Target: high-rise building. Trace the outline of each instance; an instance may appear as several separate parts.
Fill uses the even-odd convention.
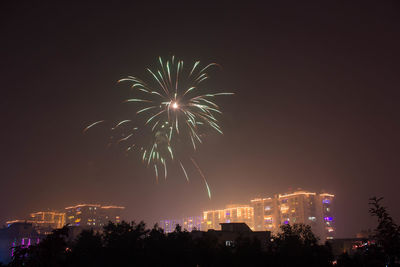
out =
[[[199,230],[201,229],[202,217],[200,216],[190,216],[192,217],[187,217],[183,218],[183,221],[182,228],[190,232],[193,230]]]
[[[62,228],[65,224],[65,213],[61,212],[49,211],[41,211],[39,212],[31,213],[28,219],[20,219],[8,221],[6,222],[8,226],[17,223],[27,223],[31,225],[39,234],[49,234],[55,229]]]
[[[323,194],[319,194],[319,209],[322,213],[322,215],[320,215],[323,219],[323,226],[320,235],[322,237],[325,239],[333,239],[335,236],[335,222],[333,212],[333,201],[335,196],[331,194],[325,193],[321,193]]]
[[[225,223],[225,214],[224,210],[210,210],[208,211],[204,211],[203,214],[203,218],[202,223],[201,230],[206,231],[210,229],[220,230],[220,223]]]
[[[124,207],[116,206],[102,206],[98,204],[81,204],[65,208],[66,212],[66,223],[72,226],[97,227],[101,227],[105,226],[108,222],[119,223],[121,220],[121,213]]]
[[[280,224],[288,224],[301,223],[310,225],[314,229],[316,229],[317,223],[317,197],[316,193],[309,192],[305,191],[296,191],[296,192],[278,195],[278,200],[280,215]]]
[[[42,226],[51,228],[55,229],[62,228],[65,224],[65,213],[61,212],[47,211],[41,211],[39,212],[31,213],[30,215],[30,219],[29,221],[34,225],[42,225]]]
[[[263,231],[267,230],[270,231],[274,231],[278,228],[280,223],[280,219],[278,207],[278,202],[276,198],[257,198],[251,200],[251,205],[254,210],[254,231]]]
[[[173,232],[176,228],[177,224],[178,225],[182,226],[183,222],[184,221],[180,219],[174,220],[176,219],[164,219],[166,220],[161,220],[159,223],[159,227],[163,229],[165,233],[169,233]]]
[[[221,210],[211,210],[203,212],[203,219],[202,226],[201,230],[206,231],[210,229],[219,230],[221,229],[221,223],[231,223],[236,222],[245,223],[252,229],[254,229],[254,211],[252,206],[246,205],[228,205],[225,209]]]
[[[333,239],[335,231],[334,219],[332,207],[334,195],[326,193],[319,194],[302,190],[298,190],[293,192],[275,195],[274,197],[266,198],[259,198],[251,200],[251,204],[254,209],[254,229],[258,231],[266,230],[274,232],[278,232],[281,225],[288,224],[302,223],[311,226],[313,231],[322,239],[320,240]]]
[[[181,226],[183,231],[184,230],[191,232],[193,230],[200,230],[201,228],[202,219],[201,216],[193,216],[189,217],[186,217],[181,219],[165,220],[161,220],[159,223],[159,227],[163,229],[165,233],[169,233],[173,232],[176,228],[177,225]]]

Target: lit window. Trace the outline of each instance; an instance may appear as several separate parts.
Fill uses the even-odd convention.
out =
[[[282,213],[286,213],[289,209],[289,207],[285,205],[282,205],[281,207],[281,211]]]
[[[234,241],[227,241],[229,240],[225,241],[225,245],[229,247],[234,245]]]

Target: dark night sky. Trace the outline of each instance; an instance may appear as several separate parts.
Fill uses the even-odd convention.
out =
[[[374,226],[374,220],[368,216],[368,198],[375,195],[386,197],[385,203],[399,223],[400,217],[399,201],[400,155],[399,91],[400,85],[400,5],[398,1],[384,1],[351,3],[328,1],[309,3],[282,2],[259,5],[235,6],[228,2],[217,6],[199,2],[190,6],[174,4],[150,5],[128,4],[121,2],[112,5],[92,4],[24,4],[8,0],[0,9],[0,80],[1,90],[0,105],[2,122],[1,151],[0,221],[23,217],[27,212],[58,208],[82,202],[95,202],[126,205],[128,219],[152,222],[161,218],[200,214],[202,209],[219,208],[230,203],[247,203],[252,197],[265,196],[299,187],[317,191],[324,189],[337,195],[337,236],[352,236],[359,230]],[[105,133],[82,135],[82,129],[91,122],[101,119],[124,119],[121,104],[126,92],[116,81],[127,75],[142,75],[146,66],[154,65],[158,56],[166,57],[173,54],[187,61],[217,62],[222,65],[222,71],[213,72],[212,83],[215,88],[235,92],[235,96],[222,99],[224,136],[211,135],[198,152],[197,158],[211,186],[213,198],[209,200],[201,179],[193,171],[191,182],[187,183],[182,175],[172,176],[156,185],[153,173],[132,158],[115,149],[105,150]]]

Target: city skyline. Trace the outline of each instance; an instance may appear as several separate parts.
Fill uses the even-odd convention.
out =
[[[192,216],[183,216],[179,218],[169,219],[161,219],[155,223],[167,233],[174,232],[176,225],[180,225],[184,229],[189,231],[196,230],[206,231],[210,229],[215,230],[220,230],[221,223],[246,223],[248,227],[254,231],[269,231],[274,234],[278,233],[282,225],[289,224],[300,223],[310,225],[315,233],[321,240],[332,239],[336,236],[336,214],[333,202],[335,195],[325,192],[320,193],[312,192],[298,188],[284,193],[276,193],[271,197],[257,198],[249,199],[246,203],[238,204],[226,204],[224,208],[215,210],[203,210],[199,212],[192,211]],[[28,219],[17,219],[6,222],[7,227],[15,223],[31,223],[39,233],[44,232],[49,233],[53,229],[59,229],[65,225],[101,228],[105,226],[108,221],[119,223],[125,220],[125,216],[122,212],[126,207],[111,205],[106,205],[82,203],[76,205],[70,206],[54,211],[44,211],[31,213]]]
[[[383,202],[396,221],[400,220],[398,185],[400,138],[400,117],[398,61],[400,63],[399,2],[390,0],[374,3],[302,2],[224,3],[200,6],[193,3],[113,3],[24,3],[13,1],[1,3],[0,79],[2,91],[0,106],[2,116],[1,149],[0,223],[45,209],[51,210],[77,203],[114,203],[126,207],[127,220],[144,221],[150,226],[161,218],[179,218],[193,211],[220,209],[228,204],[245,203],[251,198],[261,198],[301,187],[315,193],[324,190],[335,195],[337,237],[348,237],[364,229],[373,228],[377,220],[368,214],[369,197],[385,197]],[[104,120],[110,123],[135,118],[131,103],[122,103],[130,92],[129,85],[117,83],[120,79],[132,75],[146,78],[146,68],[155,69],[159,56],[169,59],[173,55],[183,60],[185,65],[217,63],[218,67],[209,72],[209,89],[221,92],[234,92],[232,96],[218,98],[218,105],[223,112],[219,121],[223,135],[207,131],[203,143],[197,147],[195,158],[201,173],[195,168],[187,168],[188,182],[179,165],[169,168],[167,180],[162,174],[156,181],[152,166],[147,168],[136,155],[127,155],[121,145],[108,146],[109,129],[99,127],[83,135],[84,129],[94,121]],[[202,176],[206,178],[211,194],[210,198]]]

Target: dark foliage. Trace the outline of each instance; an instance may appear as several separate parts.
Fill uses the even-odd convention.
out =
[[[14,267],[24,266],[29,267],[67,267],[94,266],[105,267],[134,266],[197,267],[226,266],[263,266],[290,267],[295,266],[320,267],[331,266],[335,264],[339,267],[357,267],[400,266],[397,262],[400,257],[400,228],[393,220],[385,208],[380,204],[381,198],[371,198],[370,214],[378,218],[378,224],[373,242],[367,242],[350,255],[346,253],[342,254],[334,261],[331,248],[329,243],[321,245],[309,226],[301,224],[283,225],[279,234],[266,241],[239,235],[230,247],[220,240],[217,232],[211,231],[206,233],[197,231],[190,233],[184,230],[178,225],[173,233],[167,234],[156,225],[151,229],[147,229],[142,221],[138,224],[123,222],[118,224],[110,223],[101,231],[83,230],[75,240],[68,239],[69,231],[68,227],[56,230],[45,239],[37,245],[26,248],[16,247],[12,262],[7,266]]]
[[[372,216],[377,217],[378,223],[372,242],[358,248],[354,255],[349,255],[345,253],[338,257],[337,262],[337,267],[389,267],[400,266],[399,262],[400,256],[400,229],[388,212],[386,208],[381,205],[382,198],[372,197],[369,203],[370,207],[369,211]]]
[[[240,236],[235,241],[233,246],[229,247],[219,241],[215,232],[208,232],[195,237],[190,233],[177,226],[174,232],[166,234],[156,225],[150,230],[146,228],[144,223],[130,223],[124,222],[117,224],[109,223],[100,233],[93,230],[85,230],[73,241],[68,241],[68,227],[55,231],[39,244],[28,248],[17,248],[10,266],[44,267],[101,266],[164,266],[185,267],[210,266],[331,266],[332,258],[329,247],[325,245],[319,245],[310,227],[303,225],[284,226],[281,233],[275,237],[268,247],[263,247],[261,241],[256,239]]]
[[[273,251],[276,256],[276,261],[274,266],[317,266],[315,267],[332,266],[333,257],[329,245],[319,245],[318,240],[313,233],[310,226],[302,224],[294,224],[293,226],[288,224],[281,227],[282,229],[273,243]]]
[[[395,266],[396,261],[400,260],[400,228],[394,221],[387,211],[386,208],[381,205],[382,198],[372,197],[369,203],[371,207],[369,211],[372,216],[376,216],[378,220],[378,225],[375,231],[376,231],[375,238],[378,245],[382,248],[385,255],[387,259],[388,266]]]

